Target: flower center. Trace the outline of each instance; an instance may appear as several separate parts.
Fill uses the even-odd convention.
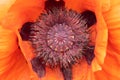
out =
[[[73,34],[72,28],[67,25],[63,23],[64,24],[57,24],[55,25],[48,31],[47,36],[47,42],[49,47],[58,52],[65,52],[66,50],[70,49],[73,44],[74,36],[74,32]]]
[[[39,61],[44,64],[44,65],[52,68],[55,67],[59,66],[61,68],[65,68],[69,67],[73,65],[82,59],[83,55],[84,52],[85,54],[85,48],[89,47],[88,46],[89,40],[89,36],[86,19],[85,19],[81,16],[83,15],[71,10],[61,9],[52,9],[54,10],[47,12],[49,13],[43,13],[31,27],[29,39],[30,40],[32,45],[34,49],[34,52],[37,58],[38,58],[42,61]]]

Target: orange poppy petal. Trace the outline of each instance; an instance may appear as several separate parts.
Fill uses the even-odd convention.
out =
[[[73,71],[72,69],[73,73],[73,80],[95,80],[93,79],[92,79],[91,72],[91,68],[87,63],[85,59],[84,59],[80,61],[80,64],[77,64],[73,65]]]
[[[27,66],[25,60],[23,56],[21,57],[19,57],[21,55],[14,55],[19,52],[13,52],[18,48],[17,37],[13,31],[7,30],[9,29],[13,29],[18,30],[18,26],[20,28],[23,23],[27,21],[33,21],[37,16],[40,12],[42,9],[42,7],[44,7],[42,3],[44,1],[40,0],[42,1],[37,0],[33,2],[29,0],[25,0],[24,2],[25,2],[24,4],[23,1],[20,0],[17,0],[14,5],[10,8],[4,19],[2,19],[1,24],[2,22],[2,27],[0,26],[0,54],[1,52],[0,60],[1,58],[0,65],[0,75],[2,75],[2,78],[7,79],[5,80],[12,78],[12,80],[16,80],[19,77],[20,77],[20,78],[19,80],[21,80],[21,78],[25,78],[20,76],[24,76],[24,72],[22,70],[20,73],[20,69],[23,69],[28,68],[27,70],[29,71],[28,64]],[[27,78],[28,77],[32,77],[31,76],[34,78],[35,78],[34,73],[33,74],[30,67],[30,72],[28,72],[26,73],[30,73],[30,75],[28,74]],[[16,69],[17,67],[14,68],[13,71],[9,69],[14,66],[12,65],[16,66],[20,66],[20,64],[23,64],[23,66],[17,69]],[[21,60],[20,59],[20,63],[16,58],[15,59],[13,58],[18,56]],[[6,77],[7,74],[11,74],[11,75]],[[15,79],[14,74],[16,74],[16,78]],[[4,28],[8,28],[7,29],[3,29],[3,27],[4,25]],[[18,64],[14,64],[16,63],[17,60],[18,62]],[[39,78],[34,79],[37,80]],[[7,22],[8,24],[5,23]],[[9,66],[8,64],[9,62]],[[29,78],[28,80],[30,80]],[[33,9],[34,8],[36,9]],[[29,12],[31,13],[28,13]]]
[[[119,64],[120,60],[119,59],[120,56],[119,55],[120,50],[119,47],[120,41],[119,37],[120,31],[119,27],[120,17],[119,13],[120,11],[120,1],[118,0],[104,0],[100,1],[96,0],[89,1],[87,0],[83,2],[81,1],[72,2],[68,0],[66,0],[67,4],[66,6],[75,9],[79,11],[80,10],[88,9],[94,11],[96,15],[97,19],[96,29],[97,33],[96,42],[95,54],[96,56],[92,63],[93,71],[97,71],[98,72],[96,72],[94,73],[96,80],[101,80],[101,76],[103,80],[119,80],[120,78],[118,74],[120,74]],[[80,5],[80,8],[82,3],[82,9],[77,7]],[[101,71],[98,71],[96,70],[100,70],[101,68]],[[73,5],[76,4],[78,5]],[[108,45],[106,44],[108,43]],[[106,52],[107,50],[107,54]],[[108,39],[108,42],[107,41]],[[108,76],[110,77],[107,77]]]
[[[5,15],[9,9],[16,0],[0,0],[0,22]]]
[[[65,4],[67,8],[75,10],[81,12],[87,9],[88,10],[92,10],[90,11],[96,12],[94,11],[98,9],[98,7],[102,9],[102,11],[108,11],[110,7],[110,0],[99,0],[101,1],[97,0],[75,0],[77,1],[71,0],[64,0],[65,2]]]
[[[111,6],[110,10],[104,13],[103,15],[105,20],[108,27],[108,40],[107,53],[104,63],[102,66],[103,70],[102,68],[102,71],[100,71],[96,72],[96,79],[99,80],[100,80],[99,78],[103,76],[104,77],[105,79],[103,80],[120,80],[120,75],[119,77],[120,71],[120,67],[119,69],[120,63],[120,12],[119,14],[120,10],[120,1],[118,0],[111,0]],[[101,74],[105,74],[101,76],[98,75]],[[108,77],[105,78],[105,76],[110,76]]]
[[[17,38],[16,34],[13,31],[5,29],[0,26],[0,79],[3,80],[10,80],[8,79],[15,80],[29,80],[31,79],[35,80],[39,79],[34,75],[29,67],[29,66],[26,62],[25,58],[21,52],[18,47]]]
[[[2,60],[4,60],[5,61],[3,62],[7,64],[3,67],[6,67],[8,63],[9,67],[10,68],[7,67],[5,72],[1,75],[0,79],[3,80],[31,80],[32,78],[30,75],[30,71],[28,67],[28,63],[27,65],[26,61],[21,53],[22,52],[18,49],[13,53],[12,52],[11,56],[9,56],[9,61],[8,58]],[[9,62],[4,62],[7,60]],[[9,64],[14,63],[11,65]]]
[[[93,63],[92,67],[93,65],[93,70],[95,71],[101,69],[101,66],[100,65],[104,63],[104,60],[106,53],[107,40],[108,36],[108,31],[104,18],[102,14],[102,12],[107,11],[109,10],[110,6],[109,0],[101,0],[103,1],[95,0],[75,0],[77,1],[71,0],[65,0],[66,2],[66,7],[71,8],[80,12],[86,10],[90,10],[94,12],[95,12],[97,20],[97,24],[95,25],[97,34],[96,34],[95,49],[95,54],[96,56],[94,60],[93,59]]]
[[[9,10],[8,12],[2,21],[2,25],[6,28],[9,29],[7,28],[12,29],[16,29],[14,28],[19,29],[20,29],[23,24],[23,23],[36,20],[36,19],[39,15],[43,9],[44,7],[44,0],[33,0],[35,1],[31,0],[26,0],[22,1],[20,0],[16,0],[16,1]],[[7,21],[7,25],[6,23]]]
[[[72,0],[64,0],[65,2],[65,6],[69,9],[71,9],[81,12],[84,10],[83,7],[82,3],[84,2],[81,0],[74,0],[76,1]]]
[[[11,57],[8,56],[12,56],[12,53],[18,48],[17,46],[17,42],[16,38],[17,40],[16,36],[12,31],[3,29],[0,25],[0,74],[2,74],[7,70],[8,70],[11,65],[13,65],[14,61],[12,60],[10,64],[8,65],[10,59],[11,61]]]
[[[104,80],[118,80],[120,79],[119,75],[118,75],[120,71],[119,66],[120,58],[119,60],[120,55],[119,57],[120,48],[119,50],[120,39],[119,35],[120,33],[119,29],[120,15],[119,16],[120,8],[119,4],[120,2],[119,0],[114,0],[110,6],[109,0],[105,1],[94,0],[90,1],[88,0],[79,2],[81,1],[77,0],[76,1],[70,0],[65,0],[66,2],[66,6],[75,10],[80,11],[87,9],[91,10],[95,12],[97,18],[96,31],[97,31],[96,42],[95,54],[96,56],[92,64],[93,71],[97,71],[94,74],[96,80],[101,80],[101,76]],[[2,26],[3,24],[5,28],[9,28],[16,29],[16,30],[21,27],[22,24],[28,21],[34,21],[39,14],[40,13],[39,9],[42,10],[42,7],[33,3],[32,4],[32,0],[24,0],[27,2],[26,3],[21,2],[23,1],[18,0],[15,2],[17,3],[12,6],[4,20],[3,19]],[[0,49],[1,53],[0,60],[1,58],[0,65],[0,74],[7,74],[6,70],[7,71],[9,71],[12,65],[13,65],[15,60],[20,60],[18,59],[11,59],[14,55],[16,58],[15,53],[22,53],[18,51],[16,51],[17,47],[17,38],[14,32],[10,31],[11,30],[6,30],[1,27],[0,28]],[[74,65],[73,72],[73,80],[78,80],[82,78],[81,76],[83,76],[81,74],[87,72],[87,77],[85,74],[85,80],[93,80],[92,73],[89,71],[88,66],[87,64],[83,62],[80,66],[78,65]],[[23,69],[27,70],[28,73],[30,71],[26,68],[27,64],[25,64],[25,60],[24,60],[23,56],[19,58],[23,60],[17,67],[14,68],[15,72],[10,71],[13,74],[12,77],[10,76],[7,77],[9,78],[13,78],[14,73],[15,75],[17,73],[22,74],[20,78],[22,79],[22,75],[23,76],[27,75],[26,74],[24,75],[24,71],[22,72]],[[60,76],[60,80],[62,80],[62,78],[61,74],[57,68],[56,71],[52,71],[48,69],[47,68],[48,72],[46,75],[47,76],[43,78],[43,80],[47,80],[50,79],[55,80],[59,78]],[[28,52],[25,52],[25,50],[26,49],[22,50],[27,61],[30,62],[30,60],[33,56],[31,52],[29,57],[28,54]],[[16,31],[17,37],[18,35],[19,44],[21,47],[21,49],[24,48],[24,44],[26,44],[26,42],[23,42],[20,37],[18,33],[18,31]],[[23,67],[21,67],[18,71],[18,73],[16,70],[19,65],[24,63]],[[98,67],[100,69],[101,67],[101,71],[98,71]],[[39,1],[36,0],[36,4],[38,2],[38,4],[40,0]],[[110,7],[111,5],[111,7],[110,11],[108,11]],[[32,49],[29,50],[29,46],[28,49],[29,52]],[[78,75],[79,73],[80,75],[80,77],[78,77]],[[23,78],[24,79],[26,80],[28,78]],[[20,4],[25,4],[21,6]],[[7,22],[9,24],[4,24]],[[88,72],[83,70],[88,70]],[[77,72],[80,70],[82,72]],[[30,14],[27,12],[30,11]],[[10,63],[8,66],[7,63]],[[36,7],[35,9],[32,7]],[[108,40],[108,44],[107,46],[107,42]],[[30,68],[29,64],[28,62],[28,65]],[[12,56],[10,55],[15,54]],[[15,19],[14,20],[14,21],[11,20]],[[81,70],[82,68],[83,72]],[[6,75],[2,76],[5,77],[5,76]],[[54,77],[54,78],[52,77],[53,75]],[[24,18],[19,18],[22,17]],[[107,55],[106,53],[107,50]],[[58,74],[56,73],[59,72]],[[19,7],[18,5],[19,3]],[[117,12],[117,16],[116,14]],[[97,65],[97,69],[96,67]]]
[[[73,65],[72,73],[73,71],[72,75],[72,79],[75,80],[94,80],[94,78],[92,76],[91,72],[91,68],[87,63],[85,60],[86,59],[84,59],[80,61],[80,64],[77,64]],[[63,76],[59,69],[57,68],[53,70],[48,68],[46,69],[47,71],[46,76],[41,79],[42,80],[49,80],[47,79],[52,80],[57,80],[55,79],[59,80],[63,80]]]

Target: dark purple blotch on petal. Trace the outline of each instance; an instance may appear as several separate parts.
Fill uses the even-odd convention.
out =
[[[45,5],[45,10],[47,11],[51,10],[50,11],[54,9],[55,8],[64,8],[65,6],[65,2],[62,0],[57,1],[55,0],[46,0]]]
[[[45,76],[46,70],[45,69],[45,65],[42,63],[41,62],[39,58],[36,57],[32,59],[31,62],[33,70],[36,72],[39,77],[41,77]]]
[[[72,67],[63,68],[65,67],[61,68],[61,71],[64,77],[64,80],[72,80]]]
[[[96,19],[95,13],[91,11],[87,10],[88,11],[85,11],[81,13],[82,15],[80,16],[84,17],[82,18],[86,20],[88,28],[92,26],[92,25],[96,23],[97,20]]]
[[[27,41],[29,38],[30,33],[31,29],[31,24],[32,26],[33,22],[27,22],[23,24],[21,29],[20,32],[20,33],[22,40]]]
[[[86,47],[84,52],[83,55],[84,55],[86,60],[89,65],[91,65],[91,63],[94,57],[95,57],[94,52],[94,46],[89,46],[87,47]]]

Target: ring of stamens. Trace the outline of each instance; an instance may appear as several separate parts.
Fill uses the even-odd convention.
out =
[[[84,20],[82,20],[82,18],[81,14],[75,12],[71,10],[61,10],[63,9],[56,10],[56,9],[51,12],[42,14],[36,22],[31,27],[30,40],[34,49],[34,52],[37,58],[38,57],[41,61],[41,62],[45,64],[45,66],[48,66],[52,68],[56,66],[67,68],[65,67],[69,67],[74,64],[78,62],[82,57],[82,53],[84,53],[84,47],[87,46],[87,45],[89,41],[89,35],[86,31],[87,29],[86,25],[86,21]]]

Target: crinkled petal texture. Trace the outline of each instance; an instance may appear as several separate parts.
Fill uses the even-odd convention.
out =
[[[3,28],[12,29],[20,29],[23,23],[30,21],[32,21],[36,20],[36,19],[40,14],[43,9],[44,5],[44,0],[33,0],[35,1],[31,0],[26,0],[22,1],[20,0],[16,0],[15,2],[10,8],[5,16],[5,18],[3,18],[1,24],[5,27]],[[6,23],[7,21],[7,25]]]
[[[92,63],[92,69],[94,76],[95,80],[120,80],[120,76],[117,74],[120,74],[120,67],[119,69],[120,63],[120,45],[120,13],[120,0],[80,0],[76,0],[76,3],[72,2],[70,1],[72,0],[66,0],[66,2],[69,1],[67,4],[68,7],[74,9],[83,11],[84,9],[88,9],[94,11],[96,15],[97,19],[97,24],[95,25],[96,29],[96,36],[95,53],[95,57]],[[78,8],[79,5],[82,8]]]
[[[33,78],[30,73],[30,70],[23,55],[19,49],[18,47],[17,38],[16,34],[12,31],[11,30],[3,29],[0,25],[0,80],[31,80],[29,79]]]
[[[24,23],[30,21],[34,21],[36,19],[43,9],[44,5],[44,0],[23,0],[25,1],[17,0],[0,0],[0,12],[1,10],[0,17],[0,80],[38,80],[38,78],[32,70],[31,66],[30,65],[30,60],[28,64],[27,62],[28,60],[25,55],[27,55],[23,52],[20,52],[24,50],[20,50],[19,46],[20,42],[22,44],[22,41],[18,33],[19,33],[18,31]],[[22,49],[23,47],[24,49],[28,46],[25,45],[22,45]],[[6,5],[7,4],[9,5]],[[5,6],[2,6],[3,5]],[[4,9],[6,10],[3,10]]]
[[[6,16],[5,15],[9,9],[10,7],[16,0],[0,0],[0,20],[4,17],[2,16]]]
[[[92,63],[92,66],[88,66],[85,60],[82,61],[81,64],[75,64],[72,71],[73,73],[73,80],[120,80],[120,75],[119,77],[120,70],[119,65],[120,67],[120,60],[119,56],[120,50],[120,23],[119,25],[120,19],[120,0],[64,0],[67,8],[71,8],[76,11],[81,12],[88,9],[94,12],[95,12],[97,20],[97,24],[92,27],[95,27],[92,37],[96,32],[95,38],[97,39],[93,39],[95,43],[95,57]],[[30,61],[34,55],[33,56],[31,45],[30,47],[29,42],[25,41],[22,41],[18,31],[24,23],[29,21],[33,21],[36,19],[43,9],[44,5],[44,0],[27,0],[21,1],[23,0],[16,0],[15,2],[11,2],[4,12],[6,14],[0,13],[2,16],[0,20],[0,24],[2,25],[2,27],[0,26],[0,80],[38,80],[38,78],[32,70],[31,66]],[[57,69],[52,70],[48,68],[46,68],[47,72],[45,76],[40,80],[63,80],[63,77],[59,69],[55,68]],[[19,45],[20,47],[22,49],[19,49]],[[8,7],[12,5],[10,8]],[[0,10],[4,10],[2,9],[0,9]]]
[[[102,70],[97,72],[96,73],[95,71],[97,80],[102,80],[99,78],[103,77],[103,80],[120,80],[120,76],[117,74],[120,74],[120,67],[119,69],[120,63],[120,0],[111,0],[110,5],[111,3],[111,7],[109,11],[103,13],[103,16],[105,20],[108,30],[108,39],[107,52],[106,56],[104,60],[104,64],[102,64]],[[98,74],[102,74],[101,76]],[[109,77],[106,77],[107,76]]]

